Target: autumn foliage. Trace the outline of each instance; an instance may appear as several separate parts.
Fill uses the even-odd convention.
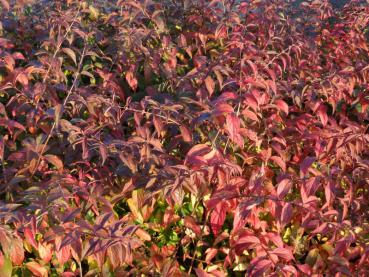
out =
[[[0,79],[0,276],[200,276],[369,276],[369,1],[357,0],[337,8],[329,0],[250,0],[246,1],[212,0],[27,1],[1,1]]]

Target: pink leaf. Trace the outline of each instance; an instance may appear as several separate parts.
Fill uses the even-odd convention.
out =
[[[258,257],[259,258],[255,258],[250,264],[251,274],[250,274],[247,276],[254,277],[265,276],[263,275],[267,273],[266,272],[272,265],[272,261],[267,259],[263,259]]]
[[[218,252],[218,249],[214,248],[209,248],[205,250],[206,255],[205,262],[209,264],[214,257],[215,257]]]
[[[245,117],[258,122],[259,120],[256,114],[253,112],[247,109],[246,109],[242,111],[242,113]]]
[[[216,116],[220,115],[225,114],[233,113],[234,111],[233,107],[230,105],[226,103],[220,103],[216,105],[214,110],[213,110],[212,114]]]
[[[234,114],[228,114],[226,117],[226,128],[229,134],[231,140],[238,145],[238,146],[243,147],[243,139],[241,135],[240,134],[240,119]]]
[[[312,271],[309,265],[307,264],[297,264],[297,267],[300,271],[309,276],[311,276]]]
[[[274,254],[281,258],[286,260],[287,261],[295,260],[294,259],[294,257],[290,249],[284,248],[279,247],[270,252],[270,253]]]
[[[290,221],[292,218],[293,209],[291,203],[287,203],[283,206],[281,214],[281,223],[283,226],[290,222]]]
[[[324,127],[325,127],[328,121],[327,108],[324,104],[320,104],[319,108],[317,110],[317,114]]]
[[[192,135],[190,131],[186,126],[182,125],[178,128],[180,128],[180,130],[182,137],[185,142],[192,142]]]
[[[197,277],[213,277],[213,275],[208,273],[202,269],[196,268],[195,269],[195,270]]]
[[[278,109],[282,111],[287,115],[289,114],[289,107],[287,103],[282,100],[275,100],[274,103],[278,108]]]
[[[129,85],[132,89],[132,90],[136,91],[138,86],[138,82],[135,76],[134,75],[132,70],[128,70],[130,71],[127,71],[126,76],[126,80]]]
[[[280,157],[276,156],[272,156],[271,158],[270,156],[270,160],[271,160],[277,164],[282,170],[284,173],[286,170],[286,164],[284,160]]]
[[[292,184],[291,180],[287,179],[284,179],[278,183],[277,192],[277,196],[281,199],[285,197],[288,193],[290,190],[292,186]]]
[[[313,163],[314,163],[315,159],[314,157],[306,157],[302,162],[300,165],[300,171],[305,175],[307,174],[308,170]]]

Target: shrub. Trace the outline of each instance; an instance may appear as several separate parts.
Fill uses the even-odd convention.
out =
[[[138,276],[180,276],[190,274],[201,276],[324,276],[367,276],[369,272],[369,227],[368,223],[369,177],[369,85],[369,7],[367,1],[352,1],[337,9],[327,0],[302,1],[266,0],[236,1],[231,0],[157,1],[18,1],[9,3],[2,0],[0,51],[0,159],[1,165],[0,276]]]

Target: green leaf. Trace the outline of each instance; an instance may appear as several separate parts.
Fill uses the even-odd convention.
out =
[[[3,277],[11,277],[12,275],[12,271],[13,269],[12,264],[9,257],[7,256],[5,256],[4,259],[4,263],[2,267],[0,269],[0,276]]]

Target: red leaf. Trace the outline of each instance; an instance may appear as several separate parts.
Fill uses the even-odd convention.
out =
[[[233,229],[236,230],[243,226],[245,220],[249,215],[253,208],[262,203],[262,199],[250,199],[240,202],[236,209],[234,219],[233,225]]]
[[[227,208],[227,203],[223,201],[220,201],[215,207],[215,208],[212,212],[210,218],[210,224],[213,232],[216,237],[218,235],[220,230],[221,230],[225,220]]]
[[[293,209],[291,203],[287,203],[283,206],[281,214],[281,223],[283,226],[290,222],[292,218]]]
[[[284,173],[286,170],[286,164],[282,158],[277,156],[273,156],[269,158],[271,159],[269,160],[271,160],[277,164],[282,170]]]
[[[234,248],[236,253],[243,253],[244,250],[246,250],[257,247],[259,244],[260,246],[260,240],[255,236],[254,236],[247,233],[242,235],[235,240],[235,243]]]
[[[264,276],[264,275],[268,269],[272,266],[272,261],[270,260],[260,258],[256,258],[250,263],[250,267],[252,270],[251,274],[247,276],[253,277]]]
[[[216,105],[214,110],[213,110],[212,114],[216,116],[220,115],[225,114],[233,113],[234,111],[233,107],[230,105],[226,103],[220,103]]]
[[[325,127],[328,122],[327,107],[323,104],[322,103],[319,106],[318,110],[317,108],[317,114],[319,118],[322,123],[323,126]]]
[[[290,249],[284,248],[279,247],[270,252],[270,253],[274,254],[281,258],[286,259],[284,260],[288,261],[294,260],[294,257]]]
[[[26,228],[24,231],[24,233],[25,237],[29,244],[30,243],[36,250],[37,248],[37,243],[35,239],[35,237],[31,230],[32,229]]]
[[[240,119],[234,114],[227,114],[226,119],[226,128],[229,134],[231,140],[235,143],[240,147],[242,148],[244,142],[242,137],[240,134]]]

